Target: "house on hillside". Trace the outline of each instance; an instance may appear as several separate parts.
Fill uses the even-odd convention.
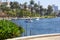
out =
[[[6,14],[2,12],[0,12],[0,17],[5,18],[3,17],[7,17],[7,14]]]

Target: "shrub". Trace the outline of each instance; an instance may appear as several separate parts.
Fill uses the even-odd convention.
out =
[[[20,27],[12,22],[7,20],[0,20],[0,40],[3,40],[9,38],[18,37],[22,35],[23,31],[24,31],[22,27]]]

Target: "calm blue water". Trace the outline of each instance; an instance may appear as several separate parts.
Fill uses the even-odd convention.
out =
[[[11,20],[18,25],[21,25],[25,30],[26,31],[22,34],[26,36],[33,35],[46,34],[56,33],[60,33],[60,18],[59,17],[57,18],[42,18],[38,20],[32,19],[33,22],[26,22],[26,20],[19,19],[15,20]]]

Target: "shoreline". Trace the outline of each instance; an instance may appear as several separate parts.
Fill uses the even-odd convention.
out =
[[[19,19],[35,19],[40,17],[33,17],[29,18],[28,17],[26,18],[25,18],[21,17],[23,18],[13,17],[8,17],[10,18],[6,17],[8,18],[4,17],[6,18],[0,18],[1,21],[3,19],[10,20],[16,19],[14,20]]]
[[[44,17],[0,17],[0,20],[4,19],[8,20],[19,19],[35,19],[46,18]],[[56,17],[49,17],[52,18],[58,18]]]

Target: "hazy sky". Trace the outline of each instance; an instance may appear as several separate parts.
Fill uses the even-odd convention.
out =
[[[37,1],[40,1],[40,4],[44,6],[42,7],[46,7],[45,8],[49,5],[55,4],[55,5],[59,7],[60,10],[60,0],[33,0],[37,3],[39,2]],[[20,3],[28,2],[28,4],[30,0],[9,0],[12,1],[18,1]]]

